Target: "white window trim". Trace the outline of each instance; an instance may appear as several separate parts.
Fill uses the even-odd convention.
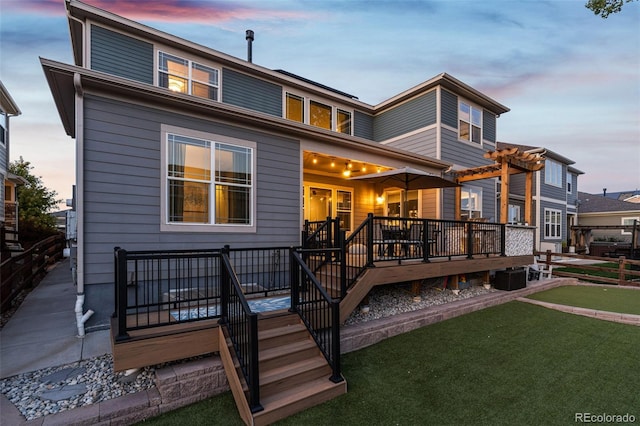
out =
[[[238,139],[226,136],[173,126],[161,124],[161,159],[162,175],[160,189],[160,216],[161,220],[160,227],[160,232],[198,232],[235,233],[253,233],[257,232],[256,219],[257,183],[256,181],[257,169],[256,150],[257,146],[256,142]],[[168,197],[167,192],[168,174],[167,170],[168,152],[167,134],[169,133],[182,135],[195,138],[224,143],[250,148],[253,150],[252,167],[252,186],[250,205],[250,224],[246,225],[242,224],[226,224],[172,223],[168,221]]]
[[[457,127],[456,131],[457,133],[458,141],[469,144],[476,147],[484,145],[484,131],[483,126],[484,122],[483,118],[484,114],[484,109],[475,104],[466,100],[459,98],[456,112],[457,118]],[[469,122],[470,130],[470,136],[469,140],[463,139],[460,136],[460,123],[461,119],[460,114],[460,105],[462,102],[470,107],[470,118]],[[480,138],[479,142],[474,142],[472,139],[472,110],[474,109],[479,110],[481,114],[480,119]]]
[[[175,52],[170,49],[156,48],[154,51],[154,86],[163,88],[165,87],[160,86],[159,77],[160,70],[159,66],[159,57],[161,52],[182,59],[189,61],[189,74],[188,78],[189,84],[189,92],[185,93],[177,92],[191,96],[195,96],[201,99],[207,99],[216,102],[221,102],[222,89],[222,68],[217,64],[203,61],[198,58],[195,60],[191,57],[184,55],[184,52]],[[191,65],[194,63],[216,70],[218,75],[218,79],[217,86],[211,86],[217,88],[217,99],[213,100],[213,99],[201,97],[190,93],[191,89],[192,77],[191,78],[192,69]],[[166,88],[165,89],[170,91],[170,89]]]
[[[544,182],[545,184],[557,187],[562,188],[563,184],[563,178],[562,180],[563,171],[563,167],[561,163],[550,159],[545,159],[544,176]],[[556,165],[559,169],[557,172],[555,169]],[[556,178],[560,180],[556,183]],[[553,168],[555,170],[550,170]]]
[[[477,209],[471,210],[465,209],[467,210],[461,208],[461,212],[469,212],[473,211],[475,212],[479,212],[481,218],[483,215],[483,189],[482,187],[467,185],[463,185],[462,190],[466,190],[472,193],[478,193],[478,203],[479,205]],[[462,202],[462,198],[460,201]]]
[[[283,103],[282,108],[283,114],[283,118],[287,119],[287,114],[286,110],[287,106],[287,95],[298,97],[303,99],[303,122],[300,124],[305,124],[310,125],[310,117],[311,103],[312,101],[327,106],[331,108],[331,131],[344,135],[353,135],[354,129],[354,110],[335,103],[331,102],[324,98],[317,96],[309,96],[298,91],[285,89],[283,92]],[[343,133],[338,131],[338,110],[350,114],[351,118],[351,126],[350,133]],[[329,130],[321,127],[313,126],[312,127],[325,130]],[[289,121],[297,122],[294,119]]]
[[[563,235],[562,226],[562,210],[546,208],[544,209],[543,224],[543,234],[545,240],[561,240]],[[547,235],[547,222],[546,220],[547,212],[556,213],[559,221],[559,231],[557,236],[551,235]],[[553,222],[551,224],[555,226]]]
[[[355,202],[354,195],[354,187],[337,186],[325,183],[320,183],[312,181],[303,181],[303,190],[305,199],[304,202],[305,207],[310,205],[310,192],[312,187],[331,191],[332,197],[332,208],[331,217],[335,217],[338,212],[337,191],[347,192],[351,194],[351,208],[350,212],[351,216],[350,221],[350,230],[354,229]],[[309,219],[309,211],[305,209],[303,217],[304,221]],[[346,211],[345,209],[340,211]]]
[[[638,220],[640,223],[640,216],[637,216],[633,217],[622,217],[621,220],[621,225],[625,225],[625,221],[629,221],[633,222],[633,220]],[[632,235],[632,232],[628,232],[623,229],[621,231],[621,235]]]

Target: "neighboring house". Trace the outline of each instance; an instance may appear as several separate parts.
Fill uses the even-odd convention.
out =
[[[349,94],[279,70],[271,70],[73,0],[66,1],[75,63],[71,65],[40,59],[65,130],[77,143],[78,289],[96,315],[91,321],[104,326],[113,310],[113,249],[117,246],[132,250],[163,250],[219,248],[226,244],[236,247],[285,246],[299,245],[303,222],[339,216],[342,228],[352,232],[371,211],[377,215],[454,219],[454,190],[441,189],[411,191],[405,196],[400,190],[384,191],[374,185],[352,181],[350,177],[409,165],[444,177],[448,170],[491,164],[483,155],[496,148],[497,118],[510,109],[444,72],[377,105],[370,105]],[[496,218],[496,179],[489,179],[462,188],[462,218]],[[575,211],[565,195],[557,222],[565,222]],[[565,224],[552,239],[564,239]],[[544,209],[557,207],[543,196]]]
[[[630,242],[631,238],[632,232],[622,229],[597,229],[597,227],[602,227],[628,225],[632,225],[634,220],[640,222],[640,204],[623,201],[605,196],[581,192],[578,194],[579,206],[578,222],[582,227],[593,226],[591,236],[594,241],[618,241]]]
[[[8,171],[9,167],[10,143],[10,118],[20,115],[21,111],[1,81],[0,82],[0,178],[2,182],[0,189],[0,226],[2,234],[2,248],[3,260],[5,255],[10,255],[11,250],[19,249],[18,236],[17,187],[24,183],[24,179]]]
[[[603,188],[603,196],[605,197],[628,202],[636,203],[640,203],[640,191],[638,189],[631,191],[607,192],[606,188]]]
[[[571,245],[570,236],[570,227],[578,223],[578,176],[585,173],[571,166],[576,162],[544,147],[535,147],[502,142],[498,142],[497,146],[501,149],[515,147],[524,152],[538,154],[545,158],[545,165],[543,169],[535,173],[532,190],[533,198],[532,225],[537,226],[536,241],[536,249],[542,251],[549,250],[561,253],[563,246]],[[509,217],[505,222],[522,223],[524,205],[525,183],[522,175],[514,175],[511,179],[510,185],[509,208]]]

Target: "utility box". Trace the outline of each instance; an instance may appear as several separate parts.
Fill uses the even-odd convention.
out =
[[[497,271],[495,275],[495,281],[494,286],[496,289],[509,291],[524,288],[526,287],[526,274],[525,270],[520,268],[521,269],[516,269],[501,271]]]

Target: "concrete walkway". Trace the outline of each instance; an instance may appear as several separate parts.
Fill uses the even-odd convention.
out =
[[[65,259],[57,264],[48,273],[40,283],[26,298],[11,318],[0,331],[0,379],[44,368],[58,366],[111,353],[109,338],[109,330],[105,330],[88,333],[84,338],[78,338],[75,316],[76,287],[72,279],[69,260]]]

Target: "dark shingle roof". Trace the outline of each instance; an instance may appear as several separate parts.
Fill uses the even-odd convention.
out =
[[[622,201],[615,199],[593,194],[578,192],[579,208],[578,207],[579,213],[612,212],[625,211],[640,211],[640,203],[634,203]]]

